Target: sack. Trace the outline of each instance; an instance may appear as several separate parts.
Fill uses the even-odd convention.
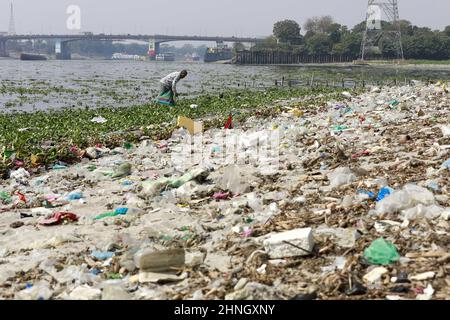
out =
[[[162,105],[171,106],[175,106],[175,103],[173,97],[173,92],[169,90],[169,91],[166,92],[160,95],[155,101],[157,103]]]

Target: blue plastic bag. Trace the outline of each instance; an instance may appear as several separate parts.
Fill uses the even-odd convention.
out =
[[[384,187],[382,188],[381,188],[376,199],[377,203],[378,202],[382,200],[393,193],[394,191],[395,190],[389,187]]]

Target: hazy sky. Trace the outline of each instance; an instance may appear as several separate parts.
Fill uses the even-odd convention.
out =
[[[16,27],[17,33],[70,33],[66,28],[66,8],[72,4],[79,5],[81,9],[81,31],[90,31],[98,33],[132,33],[153,34],[263,36],[271,34],[273,23],[279,20],[287,18],[296,20],[302,25],[308,17],[320,15],[332,15],[340,23],[352,26],[364,19],[367,0],[173,0],[14,0]],[[440,29],[450,24],[450,0],[399,0],[401,18],[411,20],[414,24]],[[8,30],[10,0],[0,0],[0,31]]]

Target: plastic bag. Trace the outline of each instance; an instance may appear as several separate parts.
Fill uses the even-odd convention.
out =
[[[231,165],[224,169],[224,173],[220,181],[220,187],[224,190],[228,190],[235,194],[241,194],[245,192],[248,187],[249,186],[242,181],[242,175],[241,171],[237,165]]]
[[[372,242],[373,243],[369,247],[364,250],[364,258],[370,263],[378,265],[387,265],[397,261],[400,259],[400,255],[398,254],[397,249],[391,242],[387,241],[383,238],[380,238]]]
[[[338,168],[328,175],[328,179],[330,180],[330,187],[333,188],[339,187],[343,185],[351,183],[356,180],[356,176],[352,173],[351,169],[347,167],[340,167],[342,168]]]

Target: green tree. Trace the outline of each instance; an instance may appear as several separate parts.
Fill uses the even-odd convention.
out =
[[[284,20],[278,22],[274,24],[273,31],[274,36],[280,41],[283,42],[290,42],[295,41],[300,38],[300,33],[301,29],[298,23],[292,20]]]
[[[323,55],[330,54],[331,52],[332,44],[329,39],[329,38],[326,34],[322,33],[317,33],[306,40],[306,42],[309,54],[314,55]]]
[[[240,51],[241,51],[245,50],[245,46],[241,43],[239,42],[235,42],[233,45],[233,49],[235,52]]]
[[[337,23],[334,23],[328,27],[328,29],[327,33],[329,34],[329,38],[332,43],[338,43],[341,41],[342,33],[343,35],[342,27],[341,25]]]
[[[352,28],[352,32],[355,33],[359,33],[363,34],[366,29],[366,25],[367,25],[366,21],[364,21],[356,25]]]
[[[353,59],[359,58],[362,39],[362,35],[358,33],[345,33],[342,38],[340,43],[334,44],[332,53],[338,55],[347,56]]]
[[[445,34],[450,37],[450,25],[446,27],[445,26],[444,33]]]
[[[316,17],[310,18],[306,21],[304,27],[307,32],[309,31],[315,33],[330,33],[333,31],[335,23],[333,18],[330,16],[324,16],[320,17]]]
[[[262,40],[258,41],[254,47],[255,50],[262,49],[275,49],[279,46],[277,40],[278,39],[274,36],[270,36],[266,38],[265,38]]]

